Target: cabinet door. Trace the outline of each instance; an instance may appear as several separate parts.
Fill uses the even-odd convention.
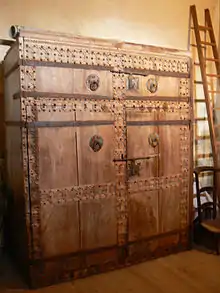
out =
[[[33,113],[37,113],[34,118],[36,126],[34,130],[29,130],[29,148],[31,188],[31,198],[35,215],[34,220],[38,224],[34,223],[35,230],[33,232],[33,237],[35,240],[36,247],[39,246],[41,250],[43,258],[63,255],[77,251],[80,247],[79,228],[79,217],[78,204],[74,188],[77,184],[77,167],[76,144],[76,131],[73,125],[75,120],[75,113],[72,111],[53,111],[50,104],[45,102],[45,108],[43,111],[40,105],[32,105]]]
[[[80,247],[79,226],[79,213],[78,204],[75,187],[77,184],[77,166],[76,143],[75,115],[74,111],[69,110],[65,111],[53,111],[51,104],[45,101],[44,110],[42,106],[44,101],[39,101],[30,106],[30,111],[34,116],[29,115],[31,120],[29,130],[28,144],[30,179],[30,194],[32,205],[32,211],[34,250],[41,252],[41,257],[46,258],[56,256],[63,255],[77,251]]]
[[[158,186],[157,182],[158,172],[158,144],[153,145],[150,137],[157,136],[158,130],[158,126],[154,126],[152,122],[156,120],[156,114],[157,113],[130,109],[132,110],[127,109],[127,158],[128,186],[129,198],[128,227],[129,241],[134,241],[143,239],[158,234]]]
[[[159,225],[160,233],[166,233],[172,231],[178,231],[181,229],[186,229],[189,220],[188,216],[190,184],[191,180],[190,164],[191,156],[191,138],[189,123],[189,105],[185,102],[175,102],[173,103],[169,103],[168,107],[164,107],[164,110],[159,112],[158,120],[161,125],[159,127],[159,141],[160,139],[159,148],[160,155],[159,168],[159,175],[161,183],[160,185],[159,200]]]
[[[115,184],[114,147],[114,117],[107,106],[107,113],[103,112],[98,113],[97,108],[102,106],[94,101],[84,102],[84,108],[82,101],[64,101],[56,99],[56,105],[65,104],[60,112],[58,105],[56,111],[53,111],[53,104],[40,100],[27,108],[29,125],[28,144],[30,179],[30,194],[32,205],[33,235],[35,256],[46,258],[64,255],[82,250],[88,250],[117,245],[117,226]],[[92,106],[92,110],[87,105]]]
[[[159,126],[159,137],[160,141],[159,148],[160,155],[159,168],[159,176],[161,179],[161,184],[159,194],[159,219],[160,233],[165,233],[171,231],[180,229],[180,208],[179,208],[181,192],[181,185],[180,180],[181,168],[180,129],[180,125],[171,125],[167,125]]]
[[[113,160],[114,158],[114,116],[109,111],[106,105],[106,112],[97,110],[99,106],[94,102],[97,111],[92,112],[83,110],[75,112],[78,125],[77,130],[77,138],[78,174],[78,184],[81,189],[80,212],[81,249],[85,250],[89,250],[101,247],[105,247],[112,246],[117,244],[117,224],[116,209],[115,186],[115,168]]]

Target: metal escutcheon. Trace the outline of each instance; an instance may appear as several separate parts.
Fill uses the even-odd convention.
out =
[[[150,145],[151,146],[155,148],[159,143],[159,135],[157,133],[153,133],[149,135],[148,140],[148,141]]]
[[[146,86],[149,92],[151,93],[155,93],[157,91],[158,87],[158,82],[156,78],[149,78],[147,82],[146,81]]]
[[[100,151],[103,145],[103,139],[102,137],[98,135],[95,135],[91,137],[89,143],[90,148],[95,152],[96,152]]]
[[[92,91],[96,91],[98,88],[100,83],[100,79],[98,75],[94,74],[90,74],[87,78],[86,82],[87,88],[88,88]]]

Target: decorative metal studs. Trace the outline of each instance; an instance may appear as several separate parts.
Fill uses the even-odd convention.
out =
[[[150,91],[151,93],[155,93],[157,91],[158,87],[158,82],[156,78],[149,78],[147,82],[146,81],[146,86],[149,92]]]
[[[100,83],[100,79],[98,75],[94,74],[90,74],[87,78],[86,83],[87,88],[88,88],[92,91],[96,91],[98,88]]]
[[[138,90],[139,88],[139,78],[137,77],[135,77],[131,75],[128,77],[128,89],[131,90]]]
[[[91,137],[89,143],[90,148],[95,152],[96,152],[100,151],[103,145],[103,139],[102,137],[98,135],[95,135]]]
[[[168,105],[168,103],[166,102],[164,102],[163,107],[162,107],[164,112],[167,112],[169,108]]]
[[[151,146],[155,148],[159,143],[159,135],[157,133],[153,133],[148,136],[148,141],[150,145]]]

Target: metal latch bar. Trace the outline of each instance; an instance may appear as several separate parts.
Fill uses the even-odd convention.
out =
[[[118,162],[122,161],[120,162],[126,161],[130,161],[143,160],[147,160],[153,158],[158,157],[161,155],[159,154],[152,154],[154,155],[149,155],[145,157],[128,158],[117,159],[113,159],[113,162]]]

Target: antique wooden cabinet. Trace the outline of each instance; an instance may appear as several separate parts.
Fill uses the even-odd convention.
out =
[[[192,107],[191,84],[191,61],[187,52],[150,46],[78,37],[62,34],[13,28],[16,41],[7,54],[4,61],[5,77],[5,89],[8,186],[10,190],[10,241],[13,245],[16,258],[29,277],[32,286],[36,287],[109,270],[189,248],[189,241],[192,204],[191,199],[192,167]]]

